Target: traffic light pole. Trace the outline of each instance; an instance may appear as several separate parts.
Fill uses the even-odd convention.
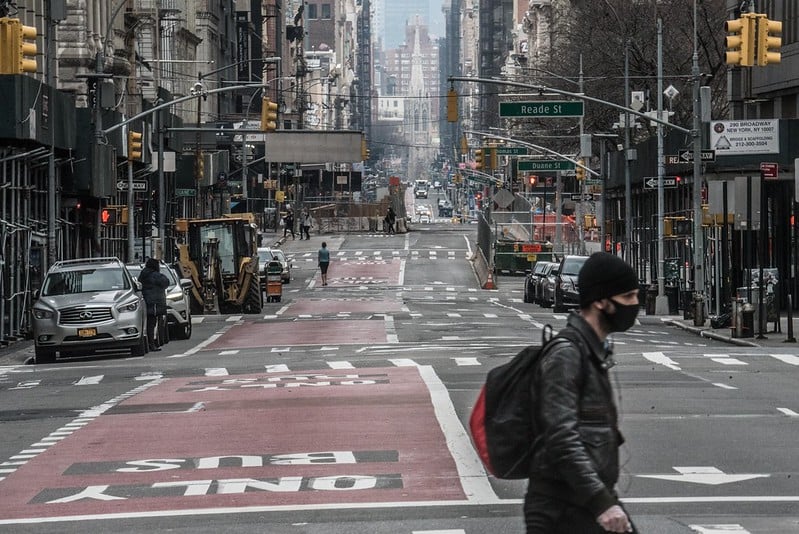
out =
[[[127,163],[128,175],[128,196],[127,200],[128,214],[127,228],[128,237],[127,241],[128,247],[128,258],[127,260],[129,263],[134,261],[135,253],[135,215],[134,208],[133,169],[133,162],[129,154]]]
[[[702,223],[701,191],[702,187],[701,134],[701,115],[700,89],[701,75],[699,65],[697,43],[698,39],[697,18],[697,0],[694,0],[693,8],[694,12],[694,43],[692,59],[693,101],[693,128],[691,132],[693,139],[693,181],[694,241],[693,245],[694,277],[694,325],[699,326],[704,325],[704,298],[705,280],[703,267],[704,261],[704,249]]]

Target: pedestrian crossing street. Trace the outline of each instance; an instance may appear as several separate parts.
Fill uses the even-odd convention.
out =
[[[468,253],[465,249],[455,250],[438,249],[420,250],[387,249],[385,250],[340,250],[331,252],[331,260],[343,262],[352,261],[382,261],[386,262],[395,259],[424,260],[468,260]],[[291,262],[317,262],[317,252],[308,252],[287,253],[287,259]]]
[[[509,359],[524,347],[525,343],[505,344],[502,353],[484,354],[497,346],[486,342],[467,342],[458,344],[457,340],[447,338],[438,343],[431,343],[415,348],[413,357],[409,357],[407,347],[388,344],[364,347],[352,353],[352,347],[327,346],[315,347],[292,346],[263,348],[262,355],[273,362],[255,366],[249,359],[238,363],[235,357],[246,354],[252,357],[252,350],[219,350],[217,361],[230,365],[178,369],[150,370],[133,377],[96,374],[64,378],[56,374],[29,378],[25,377],[43,368],[23,365],[0,366],[0,390],[16,392],[49,386],[73,386],[79,388],[97,386],[109,381],[141,381],[192,376],[220,376],[267,373],[297,373],[330,369],[364,369],[382,367],[405,367],[432,366],[446,373],[459,368],[470,368],[481,374]],[[746,368],[754,374],[766,371],[781,373],[799,369],[799,357],[782,353],[699,353],[695,351],[649,352],[625,353],[617,341],[616,354],[620,372],[641,364],[654,364],[676,372],[690,371],[692,366],[700,365],[711,373],[732,366]],[[799,417],[799,413],[790,408],[778,408],[782,414],[789,417]],[[714,383],[719,389],[734,390],[738,388],[722,383]],[[338,353],[345,350],[353,357],[340,357]],[[50,370],[59,372],[59,365],[54,365]]]

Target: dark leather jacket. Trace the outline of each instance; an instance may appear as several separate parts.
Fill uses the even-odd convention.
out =
[[[156,304],[166,306],[166,295],[165,291],[169,286],[169,279],[163,274],[147,267],[145,267],[141,272],[139,276],[139,280],[142,285],[142,293],[148,309],[148,314],[153,315],[156,313]]]
[[[572,331],[580,341],[579,346],[571,342],[559,342],[548,349],[537,366],[532,393],[538,401],[535,416],[536,439],[533,446],[529,491],[557,498],[588,509],[597,516],[617,502],[614,490],[619,474],[618,449],[623,440],[618,430],[617,412],[607,370],[612,364],[603,343],[581,315],[572,313],[565,328]]]

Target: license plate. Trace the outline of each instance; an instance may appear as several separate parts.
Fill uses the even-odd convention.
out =
[[[78,336],[81,337],[93,337],[97,335],[97,331],[96,328],[81,328],[83,329],[78,329]]]

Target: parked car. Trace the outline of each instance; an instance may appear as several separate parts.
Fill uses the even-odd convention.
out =
[[[190,339],[192,332],[190,297],[188,293],[193,286],[192,280],[180,278],[175,270],[162,260],[160,264],[160,272],[169,278],[169,285],[166,290],[167,312],[166,323],[170,336],[176,339]],[[138,278],[145,264],[130,264],[126,266],[134,278]]]
[[[555,288],[557,281],[558,270],[560,267],[560,263],[553,263],[548,266],[548,271],[540,280],[538,287],[539,291],[537,295],[539,305],[544,308],[549,308],[553,306],[555,295]]]
[[[579,299],[578,276],[580,271],[588,256],[565,255],[562,259],[558,268],[558,273],[555,278],[553,298],[553,303],[554,311],[559,313],[575,307],[579,306]]]
[[[257,250],[259,261],[259,270],[261,274],[261,284],[264,288],[266,284],[266,267],[269,262],[275,260],[281,263],[282,268],[281,279],[284,284],[290,283],[291,277],[291,265],[282,250],[276,248],[260,247]]]
[[[531,270],[526,271],[524,291],[524,303],[534,303],[538,302],[536,295],[540,281],[547,273],[553,263],[545,261],[537,261]]]
[[[104,349],[129,350],[133,356],[143,356],[147,351],[146,324],[146,308],[139,283],[117,257],[102,257],[68,260],[55,262],[46,273],[41,288],[33,292],[32,318],[35,358],[35,363],[53,363],[57,356],[82,355]]]

